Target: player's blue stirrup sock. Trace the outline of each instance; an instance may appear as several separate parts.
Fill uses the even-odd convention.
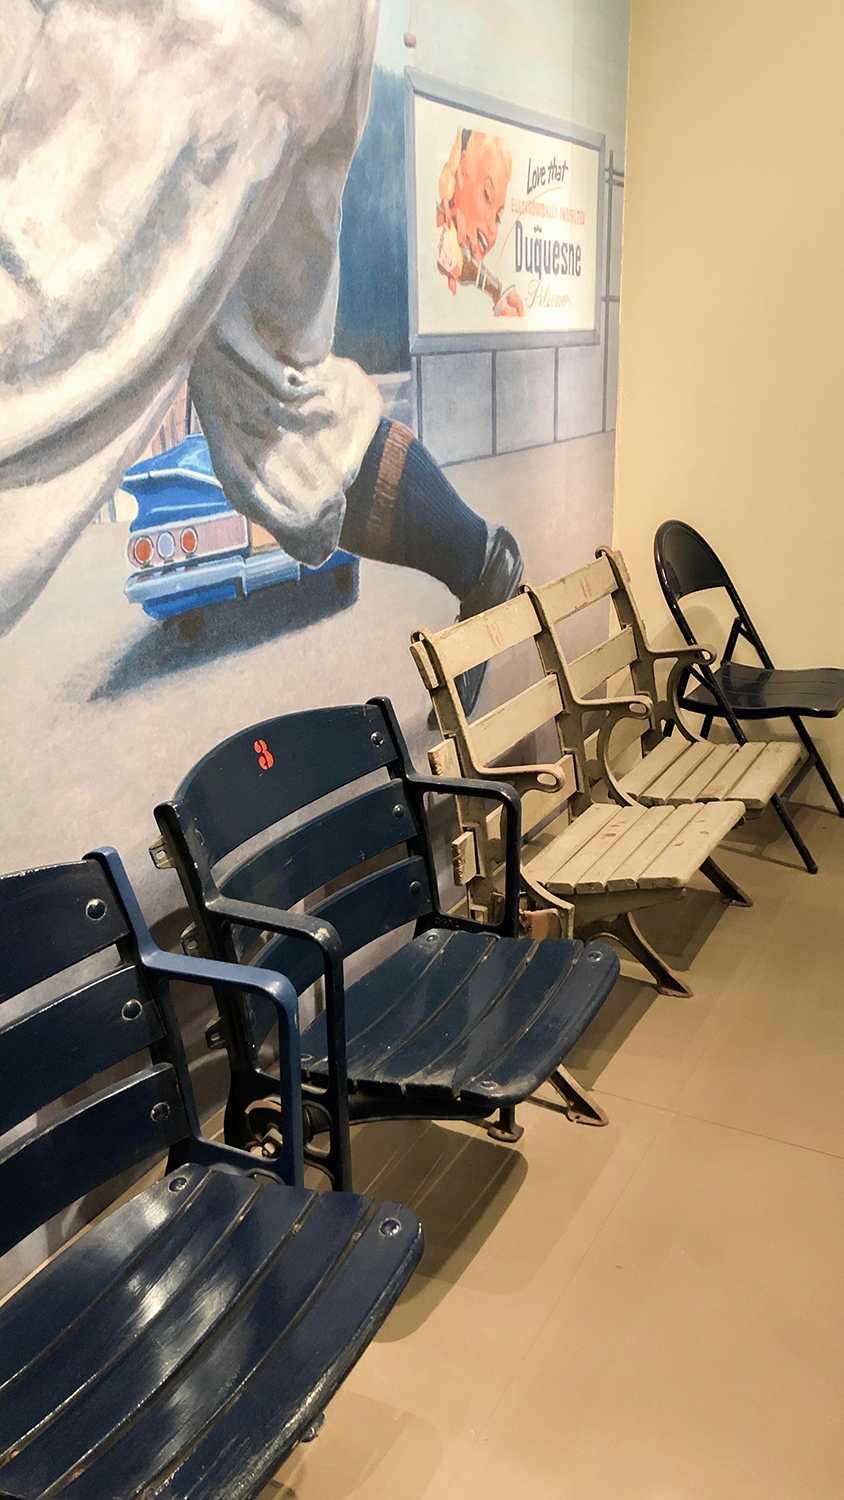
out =
[[[489,536],[488,525],[464,503],[433,458],[404,425],[382,418],[363,460],[359,474],[346,493],[347,506],[340,542],[349,551],[372,559],[418,569],[440,580],[461,602],[475,588],[484,570]]]

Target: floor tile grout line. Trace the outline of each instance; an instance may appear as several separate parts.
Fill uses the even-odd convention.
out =
[[[691,1120],[718,1128],[727,1130],[756,1139],[764,1140],[774,1144],[805,1151],[839,1161],[844,1161],[844,1150],[837,1152],[809,1145],[804,1142],[796,1141],[735,1125],[671,1106],[657,1105],[605,1088],[598,1088],[593,1091],[645,1108],[653,1109],[667,1115]]]

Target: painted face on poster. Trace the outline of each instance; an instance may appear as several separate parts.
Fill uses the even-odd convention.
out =
[[[576,142],[500,121],[419,95],[415,99],[415,163],[419,334],[590,331],[595,317],[599,152]]]

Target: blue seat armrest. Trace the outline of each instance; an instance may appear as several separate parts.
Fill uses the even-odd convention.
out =
[[[272,1004],[276,1014],[279,1048],[281,1121],[284,1146],[277,1163],[281,1177],[293,1186],[303,1186],[303,1149],[300,1040],[298,996],[286,977],[252,967],[170,953],[159,948],[150,933],[116,850],[104,846],[86,855],[104,866],[117,889],[133,934],[138,960],[155,995],[156,981],[178,980],[230,991],[238,999],[245,993],[258,996]],[[170,1024],[170,1006],[162,1013],[169,1044],[180,1077],[186,1112],[197,1160],[235,1159],[242,1166],[252,1161],[248,1154],[210,1141],[203,1135],[196,1112],[181,1035]]]
[[[299,937],[316,945],[320,951],[323,967],[329,1086],[339,1124],[340,1175],[344,1188],[351,1189],[351,1161],[348,1119],[348,1084],[346,1050],[345,996],[342,945],[338,932],[329,922],[309,915],[229,898],[217,893],[207,903],[209,911],[231,923],[284,936]],[[240,968],[239,973],[251,972]]]
[[[503,918],[498,924],[484,923],[473,919],[455,917],[442,912],[436,899],[434,909],[436,917],[447,925],[467,930],[493,930],[504,936],[516,937],[519,933],[520,859],[521,831],[521,804],[517,791],[507,783],[488,780],[419,775],[415,771],[407,774],[406,784],[424,792],[442,795],[467,796],[496,801],[505,808],[505,893]]]

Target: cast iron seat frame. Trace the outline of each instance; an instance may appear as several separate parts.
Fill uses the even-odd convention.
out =
[[[409,1209],[352,1195],[318,1195],[303,1189],[296,996],[281,976],[163,953],[152,941],[116,853],[104,848],[82,861],[0,877],[0,1199],[0,1253],[5,1253],[62,1210],[106,1184],[119,1191],[118,1175],[166,1159],[164,1175],[131,1195],[42,1266],[0,1306],[0,1494],[19,1500],[136,1500],[253,1500],[296,1442],[314,1436],[327,1402],[379,1328],[422,1255],[421,1226]],[[281,1060],[283,1145],[271,1164],[202,1135],[169,988],[172,979],[260,997],[275,1018]],[[104,973],[104,963],[115,948],[118,960]]]
[[[519,801],[509,786],[489,781],[471,788],[476,797],[495,801],[505,811],[505,893],[500,920],[485,924],[441,909],[425,813],[424,796],[464,793],[467,784],[416,774],[389,699],[287,715],[248,728],[214,748],[187,774],[173,800],[155,809],[163,840],[153,848],[154,861],[177,868],[193,915],[198,942],[211,956],[242,959],[257,935],[272,936],[249,962],[286,973],[299,994],[322,979],[325,1006],[302,1035],[305,1160],[326,1172],[335,1188],[351,1186],[349,1122],[401,1118],[485,1120],[498,1110],[498,1122],[487,1128],[496,1139],[516,1141],[515,1107],[548,1077],[561,1094],[570,1117],[603,1124],[602,1111],[561,1067],[561,1061],[605,999],[617,975],[617,959],[608,947],[563,941],[543,955],[531,939],[519,937]],[[231,1082],[226,1114],[226,1140],[248,1145],[257,1115],[267,1122],[278,1083],[258,1057],[266,1026],[256,1009],[221,996],[211,1039],[222,1041],[229,1054]],[[345,988],[344,962],[352,953],[412,922],[414,938]],[[342,791],[347,799],[279,834],[269,830]],[[306,913],[291,908],[326,888],[331,892]],[[376,773],[383,779],[363,792],[354,785]],[[248,841],[265,835],[264,847],[252,854]],[[374,871],[358,879],[356,867],[376,863]],[[318,1146],[312,1137],[328,1134],[328,1147]],[[385,869],[382,859],[404,849]]]
[[[695,634],[679,601],[686,596],[712,589],[725,589],[735,613],[719,666],[713,668],[714,657],[691,664],[678,685],[678,707],[702,717],[701,737],[707,740],[715,718],[724,719],[740,745],[748,743],[741,720],[788,718],[793,726],[807,757],[787,792],[770,800],[810,874],[817,872],[817,865],[783,801],[814,767],[840,816],[844,818],[844,799],[802,719],[806,717],[834,718],[844,709],[844,668],[789,670],[776,668],[732,580],[711,545],[688,523],[673,519],[662,523],[655,534],[654,551],[656,570],[665,600],[687,644],[695,644]],[[760,667],[733,662],[733,654],[742,639],[757,653]],[[690,676],[698,684],[692,692],[686,691]]]

